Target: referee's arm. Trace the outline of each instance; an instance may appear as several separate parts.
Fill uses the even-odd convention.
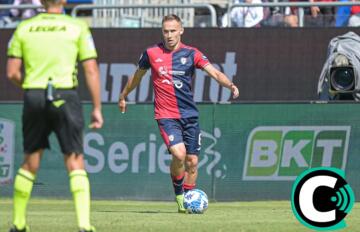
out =
[[[92,117],[92,121],[89,127],[94,129],[101,128],[103,124],[103,119],[101,111],[101,98],[100,81],[98,65],[97,64],[96,59],[89,59],[82,62],[82,63],[84,70],[87,86],[89,90],[92,99],[93,105]]]
[[[22,59],[18,58],[9,57],[7,61],[7,78],[14,84],[19,87],[21,87],[22,83],[22,72],[21,74]]]

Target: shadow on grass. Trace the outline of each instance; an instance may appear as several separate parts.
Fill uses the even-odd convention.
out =
[[[157,210],[159,211],[145,210],[141,211],[131,210],[94,210],[94,212],[107,213],[117,213],[121,212],[126,213],[130,213],[147,214],[178,214],[178,212],[172,211],[163,211]]]

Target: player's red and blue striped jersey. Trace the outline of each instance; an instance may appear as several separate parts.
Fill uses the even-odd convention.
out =
[[[151,68],[151,74],[153,83],[155,98],[154,102],[155,108],[155,119],[168,118],[183,118],[198,117],[198,111],[193,99],[192,88],[192,77],[195,71],[195,68],[203,68],[210,63],[208,60],[198,49],[182,44],[181,43],[179,48],[173,51],[166,49],[162,43],[160,43],[147,49],[142,55],[139,61],[139,68],[143,69],[147,69]]]

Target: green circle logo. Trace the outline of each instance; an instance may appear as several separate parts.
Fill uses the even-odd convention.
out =
[[[354,193],[350,186],[346,181],[344,172],[341,169],[322,167],[318,168],[309,169],[302,173],[296,180],[293,186],[291,201],[293,212],[298,220],[304,225],[315,230],[333,230],[343,228],[346,226],[344,219],[350,212],[355,201]]]

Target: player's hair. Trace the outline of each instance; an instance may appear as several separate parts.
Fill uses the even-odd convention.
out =
[[[182,25],[182,21],[181,20],[179,16],[178,18],[178,16],[174,14],[172,14],[164,16],[162,20],[162,24],[167,21],[171,21],[174,20],[178,22]]]
[[[62,1],[60,0],[41,0],[42,5],[46,8],[47,8],[52,5],[58,4]]]

